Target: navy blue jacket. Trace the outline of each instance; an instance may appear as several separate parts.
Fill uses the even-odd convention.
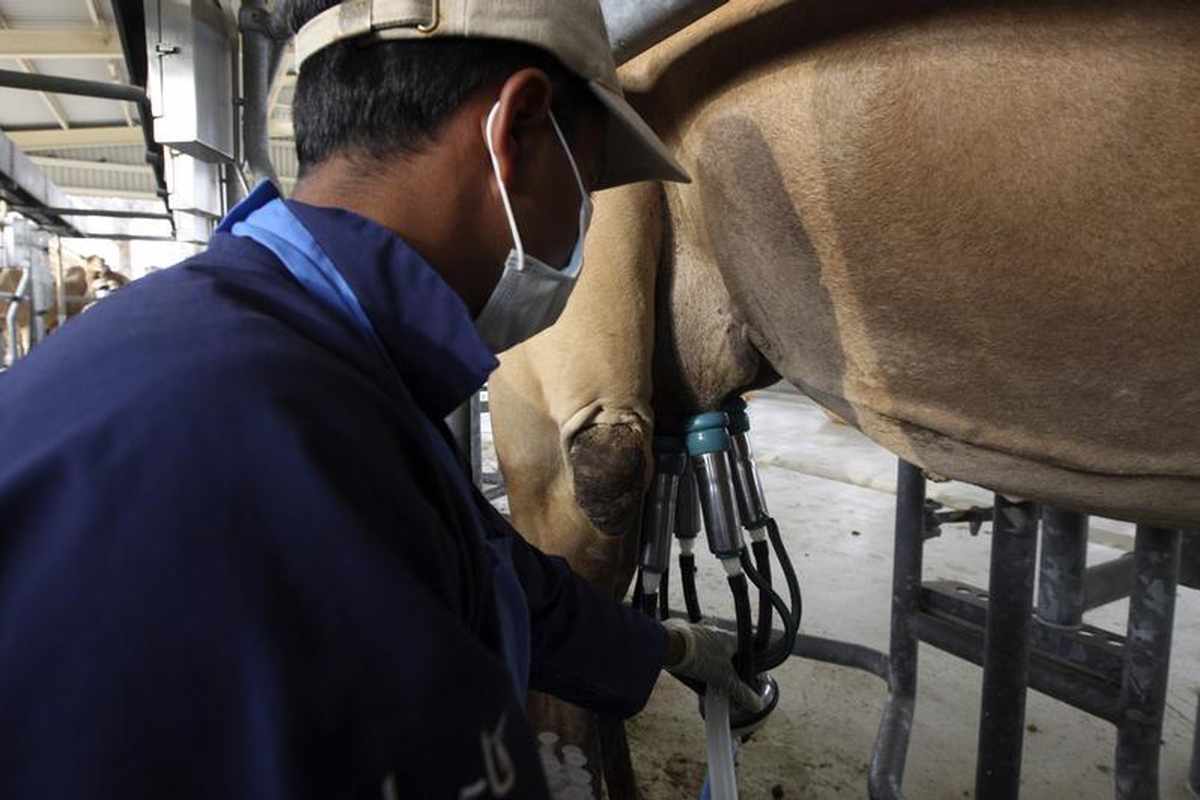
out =
[[[495,361],[465,342],[478,341],[466,310],[432,269],[392,233],[350,212],[288,203],[354,289],[396,366],[395,370],[296,282],[271,253],[254,242],[219,232],[205,253],[124,288],[66,325],[0,378],[0,798],[119,798],[546,797],[546,789],[528,721],[502,658],[488,540],[504,539],[527,600],[531,627],[531,687],[599,711],[629,716],[645,703],[663,659],[663,629],[594,591],[565,565],[525,544],[457,472],[443,436],[442,417],[479,387]]]

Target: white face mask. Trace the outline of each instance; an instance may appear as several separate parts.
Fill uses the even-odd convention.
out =
[[[502,277],[476,321],[477,331],[493,351],[499,353],[533,336],[553,324],[559,317],[574,287],[582,267],[584,241],[591,219],[592,205],[567,142],[552,112],[550,118],[579,186],[581,197],[579,235],[568,264],[560,271],[526,253],[519,233],[506,187],[501,177],[499,163],[495,153],[492,128],[500,107],[497,102],[489,114],[486,125],[488,147],[513,239],[513,248],[508,255]]]

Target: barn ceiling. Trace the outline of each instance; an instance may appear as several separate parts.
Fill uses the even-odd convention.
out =
[[[143,159],[145,150],[138,109],[133,103],[4,88],[0,86],[0,130],[69,196],[80,198],[113,198],[156,201],[154,175]],[[0,69],[100,81],[144,84],[145,62],[129,64],[119,31],[121,20],[114,15],[113,0],[0,0]],[[272,155],[285,185],[294,182],[295,160],[291,148],[291,94],[295,79],[284,66],[272,92]],[[144,54],[144,40],[132,42],[132,61]],[[141,11],[136,1],[122,3],[120,9]],[[226,8],[232,10],[236,0],[224,0]],[[290,54],[283,63],[292,65]]]

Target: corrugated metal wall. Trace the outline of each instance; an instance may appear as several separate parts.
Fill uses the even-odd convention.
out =
[[[155,193],[153,176],[143,159],[144,149],[141,145],[110,145],[110,146],[77,147],[36,152],[37,163],[56,184],[62,187],[91,189],[97,191]],[[273,140],[271,146],[272,160],[285,186],[290,186],[297,176],[298,166],[293,142],[289,140]],[[134,167],[136,171],[55,163],[49,159],[95,162]]]
[[[298,162],[295,152],[295,146],[293,140],[272,140],[271,145],[271,159],[281,179],[286,182],[290,179],[294,180],[298,173]]]
[[[111,146],[83,147],[66,149],[59,151],[42,151],[37,153],[37,163],[58,186],[70,188],[79,187],[101,190],[114,190],[120,192],[140,192],[153,194],[156,188],[152,173],[144,159],[145,148],[140,145],[115,145]],[[136,167],[138,171],[110,170],[102,168],[57,165],[47,159],[55,158],[106,163]]]

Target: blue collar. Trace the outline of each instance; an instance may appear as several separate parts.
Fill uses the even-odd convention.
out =
[[[357,323],[356,312],[365,315],[370,332],[363,346],[380,346],[384,362],[389,360],[423,409],[433,417],[442,418],[479,389],[499,363],[478,334],[467,307],[439,274],[395,233],[359,215],[342,209],[318,207],[290,200],[286,201],[286,216],[298,221],[303,229],[292,232],[272,228],[298,256],[332,265],[336,270],[327,283],[345,285],[353,299],[339,310]],[[217,230],[228,234],[255,213],[280,198],[273,184],[263,181],[229,213]],[[277,247],[268,247],[283,260]]]

